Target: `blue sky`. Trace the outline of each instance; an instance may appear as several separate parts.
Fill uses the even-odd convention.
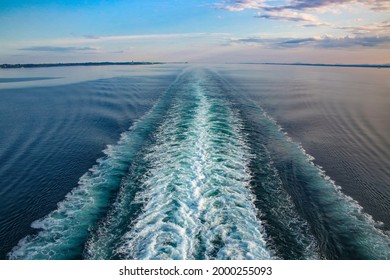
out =
[[[390,63],[390,0],[213,0],[179,0],[175,1],[137,0],[51,0],[0,0],[0,63],[78,62],[85,61],[175,61],[213,62],[302,62],[325,63]]]

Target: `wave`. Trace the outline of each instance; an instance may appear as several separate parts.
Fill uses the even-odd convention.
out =
[[[104,158],[80,179],[79,185],[58,205],[58,209],[32,224],[39,232],[20,241],[8,256],[12,259],[63,259],[76,258],[99,259],[385,259],[390,258],[390,240],[388,235],[380,229],[381,225],[366,214],[358,203],[344,194],[300,144],[295,143],[272,118],[241,91],[237,90],[226,80],[213,71],[197,69],[189,69],[182,73],[150,111],[122,135],[118,144],[106,147]]]
[[[282,183],[284,189],[291,197],[295,210],[307,223],[310,233],[315,237],[317,245],[312,248],[318,248],[320,258],[333,259],[390,259],[390,239],[389,234],[381,229],[383,223],[374,221],[372,217],[363,211],[362,207],[353,199],[342,192],[340,187],[326,174],[322,167],[314,163],[314,157],[308,154],[302,146],[292,140],[279,124],[249,97],[244,92],[234,88],[228,81],[220,77],[229,89],[227,93],[233,100],[239,100],[243,119],[249,130],[257,132],[254,141],[256,146],[264,145],[269,153],[270,161],[275,168]]]
[[[153,130],[161,117],[169,106],[171,91],[169,87],[166,92],[155,104],[149,112],[132,125],[130,129],[122,134],[117,144],[108,146],[103,152],[105,156],[97,160],[97,164],[93,167],[79,179],[78,186],[66,195],[65,199],[58,204],[57,209],[41,219],[33,222],[31,226],[40,231],[35,235],[30,235],[20,240],[18,244],[8,255],[10,259],[64,259],[81,258],[84,245],[95,225],[106,212],[110,205],[111,196],[120,188],[121,181],[127,173],[129,166],[136,156],[139,149],[147,143],[148,136]]]
[[[228,101],[221,96],[209,96],[209,81],[204,73],[193,73],[186,80],[181,82],[180,95],[155,134],[155,142],[147,150],[144,156],[146,164],[149,168],[143,179],[135,201],[142,204],[142,211],[136,220],[128,223],[130,230],[120,238],[116,252],[118,258],[147,259],[267,259],[272,256],[266,248],[261,222],[257,218],[257,211],[254,205],[254,197],[249,187],[251,177],[248,167],[250,152],[240,132],[241,124],[235,113],[231,110]],[[118,215],[109,215],[110,219],[104,222],[98,234],[88,246],[88,255],[93,258],[105,258],[100,247],[105,244],[105,240],[112,239],[112,232],[107,232],[107,224],[112,224],[118,221]],[[125,205],[118,203],[117,212]]]

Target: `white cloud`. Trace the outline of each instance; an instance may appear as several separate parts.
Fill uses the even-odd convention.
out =
[[[315,10],[324,12],[325,11],[332,7],[342,6],[359,3],[365,5],[369,7],[373,10],[379,11],[388,10],[390,9],[390,0],[302,0],[284,1],[284,3],[271,5],[275,1],[259,0],[227,0],[215,4],[215,7],[232,11],[241,11],[246,9],[265,10],[280,10],[278,11],[287,9],[303,11],[304,10]]]
[[[301,22],[309,22],[315,24],[319,24],[321,23],[319,19],[315,16],[310,14],[304,13],[299,13],[294,11],[288,10],[283,10],[279,11],[273,11],[259,12],[255,17],[259,18],[263,18],[277,20],[283,20]]]
[[[214,7],[221,9],[224,9],[230,11],[240,11],[248,9],[254,9],[258,10],[264,8],[265,6],[265,0],[229,0],[231,1],[226,1],[220,2],[215,4]]]
[[[359,26],[346,26],[338,27],[338,29],[346,30],[350,32],[351,34],[356,35],[363,35],[368,36],[366,35],[375,36],[390,36],[390,21],[382,21],[384,22],[373,23],[365,25]]]
[[[140,40],[157,39],[161,39],[161,40],[165,39],[186,38],[192,38],[213,37],[217,37],[229,35],[226,33],[175,33],[173,34],[153,34],[131,35],[105,36],[100,37],[98,36],[90,35],[82,37],[78,37],[64,38],[59,39],[51,40],[52,43],[57,44],[74,44],[89,43],[106,42],[129,41]]]
[[[56,52],[78,52],[91,51],[95,51],[99,49],[95,47],[68,47],[48,46],[34,46],[32,47],[28,47],[19,49],[19,50],[28,51]]]
[[[267,49],[271,49],[280,48],[284,49],[289,48],[310,48],[333,49],[338,48],[342,49],[357,48],[388,48],[390,45],[390,36],[384,36],[380,37],[376,36],[345,36],[337,37],[329,35],[325,35],[323,36],[318,36],[299,38],[272,38],[258,37],[236,38],[230,38],[228,42],[224,45],[244,45],[254,47],[259,47]]]

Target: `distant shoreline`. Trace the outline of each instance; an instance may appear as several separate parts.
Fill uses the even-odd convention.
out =
[[[165,64],[161,62],[85,62],[81,63],[53,63],[31,64],[4,64],[0,65],[0,69],[5,69],[26,68],[33,68],[52,67],[60,67],[81,66],[101,66],[122,65],[146,65],[163,64]]]
[[[390,68],[390,64],[332,64],[312,63],[265,63],[254,63],[248,62],[246,63],[238,63],[241,64],[252,64],[271,65],[281,65],[300,66],[314,66],[333,67],[351,67],[370,68]]]

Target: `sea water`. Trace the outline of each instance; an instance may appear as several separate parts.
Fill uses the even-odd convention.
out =
[[[256,65],[221,65],[211,66],[155,65],[151,66],[115,66],[77,69],[77,76],[68,68],[57,69],[49,75],[46,69],[8,72],[1,89],[0,154],[1,161],[0,232],[2,258],[21,259],[386,259],[390,257],[389,220],[390,191],[388,125],[389,83],[384,79],[387,69],[368,69]]]

